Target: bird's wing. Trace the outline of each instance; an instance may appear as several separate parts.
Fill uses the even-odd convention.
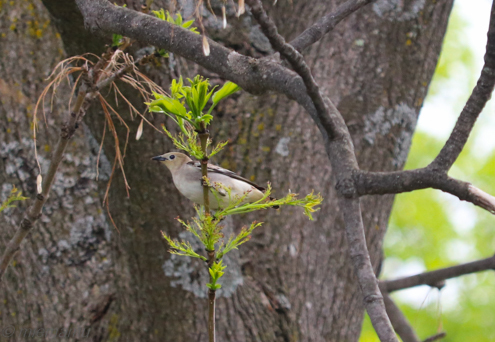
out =
[[[256,184],[251,181],[244,178],[231,171],[212,164],[208,164],[208,172],[220,174],[227,176],[231,178],[239,180],[251,185],[252,186],[261,191],[265,191],[266,189]],[[200,170],[201,170],[201,163],[198,161],[190,161],[192,162],[188,162],[188,164],[193,165]]]

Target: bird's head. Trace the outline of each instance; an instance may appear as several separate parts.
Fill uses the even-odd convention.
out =
[[[191,160],[188,156],[182,153],[176,152],[170,152],[152,158],[152,160],[158,161],[162,163],[169,168],[169,170],[173,172],[179,168],[183,165]]]

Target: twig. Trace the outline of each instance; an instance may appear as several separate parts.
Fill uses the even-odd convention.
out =
[[[364,6],[376,0],[349,0],[337,8],[335,12],[328,14],[321,18],[314,24],[308,28],[292,41],[290,43],[296,50],[300,52],[321,39],[326,34],[335,28],[336,25],[341,21]]]
[[[400,309],[394,302],[388,293],[384,291],[382,294],[384,298],[384,301],[388,316],[389,316],[394,329],[401,338],[403,342],[420,342],[419,338],[416,334],[412,327],[405,316]]]
[[[487,102],[490,98],[494,88],[495,82],[495,2],[492,5],[486,50],[484,58],[484,65],[476,86],[463,109],[449,138],[440,152],[431,165],[432,168],[444,171],[448,171],[456,160],[463,149],[478,117]]]
[[[207,168],[209,160],[207,150],[209,135],[209,133],[204,122],[201,122],[201,130],[198,134],[200,140],[203,157],[201,161],[200,160],[201,166],[203,185],[203,197],[206,217],[210,215],[209,192],[209,186],[207,180],[208,173]],[[212,289],[209,289],[208,294],[208,305],[209,309],[208,320],[208,330],[209,342],[216,342],[215,327],[215,305],[216,291]],[[216,258],[215,249],[211,250],[207,250],[207,254],[208,258],[207,263],[208,268],[211,268]],[[212,282],[212,278],[210,274],[210,282]]]
[[[415,275],[394,280],[381,281],[380,284],[381,291],[391,292],[421,285],[428,285],[434,287],[438,287],[444,280],[482,271],[491,270],[495,270],[495,255],[492,257],[476,261],[450,267]]]
[[[495,197],[488,194],[469,183],[452,178],[443,172],[428,167],[420,169],[392,172],[369,172],[357,170],[353,172],[351,190],[344,186],[349,184],[338,185],[337,190],[343,195],[347,195],[351,196],[355,194],[359,196],[367,195],[388,194],[393,194],[407,192],[420,189],[433,188],[449,193],[464,201],[470,202],[494,214],[495,214]]]
[[[433,342],[441,339],[445,337],[446,337],[447,334],[445,332],[441,332],[439,333],[434,335],[422,341],[425,342]]]
[[[207,176],[208,176],[207,169],[208,162],[209,160],[207,152],[207,144],[209,136],[209,132],[205,128],[204,122],[202,122],[202,131],[198,133],[199,139],[200,137],[201,148],[204,156],[200,162],[201,163],[201,167],[203,182],[203,197],[204,201],[205,213],[208,217],[210,215],[209,192],[209,187],[206,180]]]
[[[59,167],[63,160],[65,150],[78,127],[78,125],[84,115],[92,100],[99,95],[99,89],[103,88],[124,75],[134,67],[134,65],[126,65],[111,75],[96,84],[90,84],[90,81],[95,81],[95,77],[99,70],[105,63],[97,63],[89,73],[86,69],[86,79],[79,88],[75,103],[67,121],[63,125],[61,129],[60,138],[55,148],[47,174],[44,177],[41,194],[39,193],[31,206],[26,212],[12,239],[8,243],[0,260],[0,282],[7,268],[16,252],[19,250],[21,242],[23,241],[41,215],[43,207],[46,202]],[[136,63],[142,62],[137,60]]]
[[[316,83],[309,67],[305,62],[303,56],[293,47],[285,42],[284,38],[278,34],[277,27],[267,15],[262,6],[260,0],[248,0],[247,2],[251,7],[251,12],[260,25],[263,32],[270,42],[273,48],[280,53],[283,57],[287,59],[296,72],[301,76],[305,84],[307,93],[313,102],[320,119],[322,125],[325,129],[331,139],[338,139],[335,121],[328,115],[328,109]]]
[[[14,236],[7,245],[0,261],[0,282],[4,274],[14,255],[19,249],[21,243],[30,231],[35,223],[41,215],[43,207],[47,199],[55,178],[55,176],[62,161],[64,152],[77,128],[78,119],[84,102],[88,87],[85,82],[79,87],[77,98],[72,110],[66,123],[62,126],[59,140],[53,153],[49,169],[45,176],[41,193],[37,195],[31,207],[27,210],[25,215],[16,231]]]
[[[208,323],[208,328],[209,342],[215,342],[216,337],[215,336],[215,303],[216,291],[210,289],[208,292],[209,313],[208,318],[209,316]]]

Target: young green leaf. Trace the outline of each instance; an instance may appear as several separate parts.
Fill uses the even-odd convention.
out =
[[[212,100],[214,105],[218,104],[220,101],[226,97],[231,95],[241,89],[238,85],[232,82],[228,81],[223,85],[223,87],[218,90],[213,96]]]

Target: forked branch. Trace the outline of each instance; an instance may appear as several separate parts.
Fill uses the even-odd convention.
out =
[[[290,45],[286,43],[283,37],[278,34],[276,26],[264,10],[260,0],[248,0],[253,15],[260,25],[263,32],[270,42],[275,50],[279,51],[282,57],[286,58],[294,69],[303,79],[307,93],[311,99],[316,110],[316,114],[323,129],[323,136],[330,140],[330,144],[327,150],[336,178],[344,181],[350,177],[352,172],[358,169],[349,133],[341,115],[329,99],[322,96],[310,70],[301,54]],[[339,207],[343,213],[350,256],[362,292],[364,304],[374,327],[381,341],[398,341],[387,314],[382,295],[378,286],[378,282],[374,273],[366,243],[359,198],[346,198],[342,196],[339,200]]]

